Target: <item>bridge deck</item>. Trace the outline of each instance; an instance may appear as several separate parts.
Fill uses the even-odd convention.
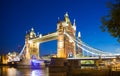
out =
[[[115,59],[117,57],[82,57],[80,58],[68,58],[66,59],[73,60],[97,60],[101,59],[104,60]]]

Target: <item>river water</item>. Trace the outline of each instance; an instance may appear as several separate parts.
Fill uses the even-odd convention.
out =
[[[18,68],[6,66],[2,66],[1,68],[0,66],[0,76],[49,76],[48,68],[46,67],[37,69],[27,68],[23,68],[25,67],[21,68]]]

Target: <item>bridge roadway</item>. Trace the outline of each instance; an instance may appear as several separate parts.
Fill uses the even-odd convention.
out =
[[[87,57],[75,58],[66,58],[69,60],[100,60],[98,59],[107,60],[115,59],[118,58],[114,56],[112,57]]]
[[[100,60],[98,59],[107,60],[112,59],[116,59],[118,57],[113,56],[115,57],[87,57],[75,58],[66,58],[69,60]],[[38,61],[50,61],[52,59],[42,59],[40,60],[35,60]]]
[[[116,59],[118,57],[113,56],[115,57],[87,57],[75,58],[66,58],[69,60],[100,60],[98,59],[107,60]],[[41,59],[39,60],[35,60],[38,61],[51,61],[51,59]]]
[[[118,57],[117,56],[113,56],[113,57],[81,57],[81,58],[67,58],[68,60],[100,60],[101,58],[102,60],[111,60],[111,59],[117,59]],[[51,59],[40,59],[40,60],[35,60],[35,61],[51,61]],[[12,62],[12,61],[19,61],[19,60],[12,60],[8,62]],[[119,57],[120,58],[120,57]]]

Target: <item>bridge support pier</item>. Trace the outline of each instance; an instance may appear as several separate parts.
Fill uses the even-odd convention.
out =
[[[51,58],[51,62],[49,68],[49,76],[67,76],[67,66],[65,66],[65,64],[67,61],[67,59],[65,58]]]
[[[102,62],[102,61],[101,57],[99,60],[95,60],[94,63],[97,69],[99,67],[101,62]]]
[[[99,66],[99,60],[95,60],[94,63],[97,69]]]
[[[62,76],[71,76],[73,72],[74,73],[76,70],[77,68],[77,70],[81,69],[80,62],[80,60],[68,60],[65,58],[52,58],[51,61],[51,63],[49,67],[49,76],[59,76],[57,75]]]
[[[80,67],[81,65],[80,60],[68,60],[68,62],[69,66],[74,67]]]

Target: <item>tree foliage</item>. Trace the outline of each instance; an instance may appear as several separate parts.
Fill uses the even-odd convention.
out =
[[[100,28],[101,28],[103,32],[107,31],[114,37],[118,39],[118,42],[120,42],[120,0],[116,0],[116,2],[114,3],[109,2],[108,5],[109,5],[108,8],[110,9],[108,15],[106,16],[101,17],[102,26],[101,24]]]

